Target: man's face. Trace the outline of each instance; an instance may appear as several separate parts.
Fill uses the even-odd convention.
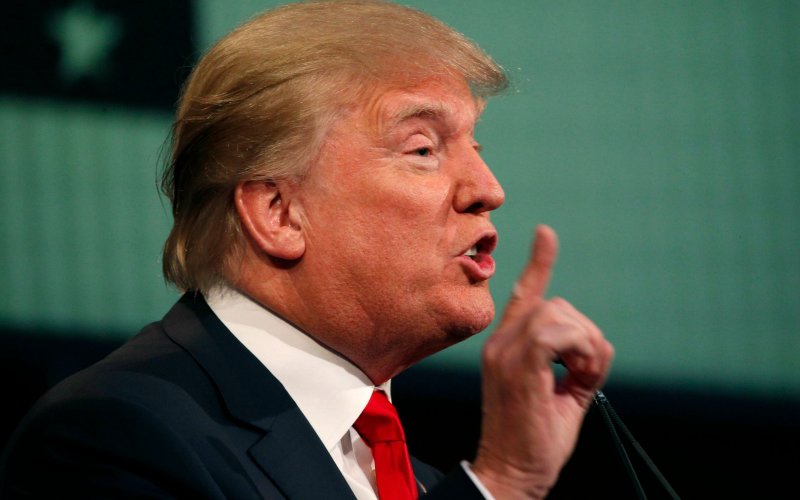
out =
[[[302,325],[342,332],[364,343],[363,351],[371,348],[400,349],[426,355],[484,329],[495,315],[487,281],[494,273],[495,264],[490,254],[496,243],[496,233],[488,214],[504,202],[504,192],[479,154],[480,148],[473,135],[480,109],[463,80],[449,79],[429,79],[411,89],[381,91],[335,123],[300,192],[305,220],[306,250],[302,260],[309,277],[303,281],[299,295],[314,300],[306,305],[309,317],[325,315],[319,324]]]

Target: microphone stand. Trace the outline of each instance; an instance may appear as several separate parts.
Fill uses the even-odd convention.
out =
[[[629,430],[624,424],[602,391],[597,390],[594,397],[594,404],[598,409],[611,435],[617,451],[633,484],[638,499],[645,500],[646,496],[623,443],[614,425],[620,429],[624,437],[645,462],[672,499],[679,500],[681,499]]]

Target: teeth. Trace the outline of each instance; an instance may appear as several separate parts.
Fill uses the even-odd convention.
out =
[[[472,247],[464,254],[469,257],[473,257],[477,255],[477,245],[476,245]]]

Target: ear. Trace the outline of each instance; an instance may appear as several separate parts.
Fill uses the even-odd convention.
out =
[[[238,184],[235,190],[235,205],[244,230],[259,249],[271,257],[287,260],[298,260],[305,252],[305,240],[302,228],[299,207],[293,205],[288,192],[283,193],[276,183],[264,181],[249,181]]]

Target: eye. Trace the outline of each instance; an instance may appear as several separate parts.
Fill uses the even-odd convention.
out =
[[[425,157],[431,156],[432,154],[432,149],[429,147],[421,147],[414,150],[414,154],[418,156]]]

